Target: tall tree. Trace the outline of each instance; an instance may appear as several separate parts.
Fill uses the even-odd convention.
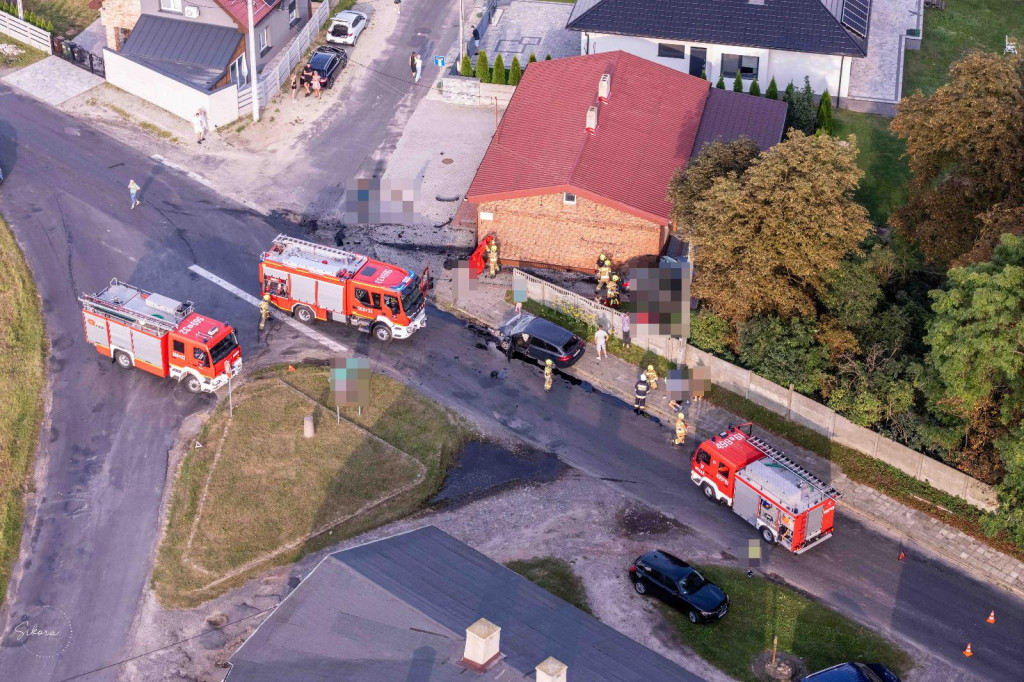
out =
[[[673,203],[671,218],[675,227],[685,232],[692,221],[695,203],[710,189],[715,179],[725,177],[730,173],[738,175],[744,173],[760,152],[757,143],[747,137],[741,137],[728,143],[717,141],[705,145],[694,159],[681,169],[677,170],[670,182],[667,199]]]
[[[694,295],[705,301],[711,309],[737,324],[757,314],[778,314],[783,317],[815,315],[815,294],[825,288],[825,277],[872,229],[865,210],[851,198],[863,173],[856,164],[857,150],[855,137],[844,141],[829,137],[813,137],[794,130],[788,139],[760,155],[740,177],[734,174],[718,178],[693,206],[693,219],[691,225],[679,224],[694,250],[698,275],[694,280]]]
[[[826,88],[821,97],[817,111],[816,130],[823,130],[825,134],[834,135],[834,128],[831,96]]]
[[[783,92],[782,100],[788,104],[785,125],[786,131],[797,126],[795,122],[795,115],[796,109],[795,105],[796,95],[796,88],[791,80]]]
[[[509,85],[517,86],[521,80],[522,74],[521,66],[517,56],[513,56],[509,71],[508,82]]]
[[[502,85],[507,84],[506,72],[502,55],[498,53],[495,58],[494,64],[492,68],[492,75],[491,82],[495,84]]]
[[[491,73],[487,55],[485,50],[480,50],[477,55],[476,68],[476,73],[482,83],[491,83]]]
[[[906,142],[906,151],[912,173],[909,202],[891,216],[891,223],[917,243],[931,263],[963,265],[989,254],[1003,230],[1020,233],[1024,230],[1014,209],[1024,205],[1024,60],[1024,56],[976,52],[951,65],[947,83],[928,96],[918,93],[903,99],[890,129]]]

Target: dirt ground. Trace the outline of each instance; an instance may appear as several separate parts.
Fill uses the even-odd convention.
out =
[[[626,565],[641,553],[657,545],[698,562],[723,560],[723,553],[696,540],[685,527],[621,495],[605,483],[571,470],[554,483],[523,486],[456,508],[419,514],[310,556],[292,566],[278,569],[194,610],[164,611],[149,593],[138,626],[133,655],[157,649],[182,639],[193,638],[140,658],[124,667],[122,679],[213,681],[224,679],[226,660],[265,617],[263,611],[274,608],[326,554],[431,523],[499,562],[551,555],[570,562],[583,581],[595,615],[605,623],[711,682],[731,680],[674,642],[652,602],[635,594],[625,574]],[[242,619],[247,619],[197,637],[200,632]]]

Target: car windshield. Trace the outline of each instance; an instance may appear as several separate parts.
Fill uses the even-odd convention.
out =
[[[858,669],[865,678],[871,682],[882,682],[881,678],[872,670],[862,663],[856,662],[853,665]]]
[[[423,302],[423,295],[421,289],[421,281],[419,275],[414,274],[401,293],[402,307],[406,315],[411,318],[417,314]]]
[[[680,582],[680,586],[686,593],[691,594],[696,592],[706,584],[706,580],[695,570],[693,570],[684,578]]]
[[[211,349],[212,361],[215,365],[227,357],[238,345],[236,334],[232,331],[220,341],[215,344]]]

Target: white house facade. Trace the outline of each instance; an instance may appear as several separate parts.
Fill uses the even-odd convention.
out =
[[[691,75],[704,75],[713,83],[724,77],[726,88],[731,90],[738,71],[745,92],[756,79],[763,94],[773,77],[780,92],[792,81],[799,89],[807,76],[816,94],[827,90],[841,101],[849,94],[852,64],[866,55],[871,0],[657,0],[577,0],[566,27],[580,33],[582,55],[622,50]]]

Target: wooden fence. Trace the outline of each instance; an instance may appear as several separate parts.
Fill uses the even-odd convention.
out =
[[[14,16],[0,11],[0,32],[47,54],[52,54],[52,37],[50,33]]]

